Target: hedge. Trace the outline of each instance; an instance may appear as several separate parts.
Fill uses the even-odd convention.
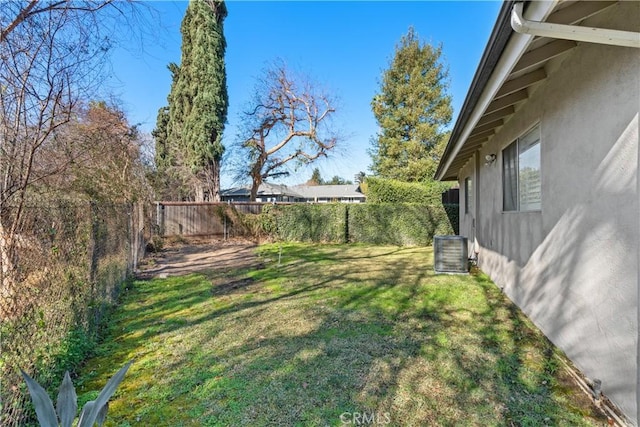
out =
[[[458,205],[390,203],[338,204],[303,204],[281,205],[265,205],[260,220],[264,232],[273,238],[284,241],[299,241],[325,243],[359,243],[405,245],[431,245],[434,235],[448,235],[457,233],[458,223]]]
[[[457,205],[446,209],[443,205],[405,204],[374,204],[367,203],[358,205],[350,205],[348,226],[350,242],[359,243],[405,245],[419,245],[423,246],[432,244],[434,235],[449,235],[454,234],[457,227]],[[452,218],[453,210],[456,214],[456,218]]]
[[[345,243],[348,237],[346,220],[347,216],[347,204],[324,204],[320,205],[302,204],[293,204],[291,205],[265,205],[263,212],[263,223],[266,227],[266,231],[278,240],[327,243]]]
[[[367,202],[375,204],[380,203],[413,203],[420,204],[441,205],[442,193],[452,186],[447,183],[438,182],[420,183],[411,183],[389,179],[374,177],[367,177],[366,181],[367,187]]]

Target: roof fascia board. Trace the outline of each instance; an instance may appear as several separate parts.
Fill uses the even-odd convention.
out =
[[[459,137],[455,141],[451,151],[443,156],[444,164],[441,164],[436,176],[436,180],[442,180],[462,146],[494,97],[528,47],[534,36],[526,34],[519,34],[511,29],[511,36],[495,67],[483,89],[479,98],[465,123]],[[554,9],[559,0],[550,1],[533,1],[528,4],[527,15],[531,20],[543,21]],[[485,51],[485,55],[491,54],[490,46]],[[461,118],[465,116],[464,107],[459,116]],[[496,23],[496,28],[504,23],[500,21]],[[486,58],[482,58],[481,64],[486,63]],[[454,130],[460,124],[456,123]],[[511,6],[512,2],[505,2]],[[471,87],[470,92],[475,88]],[[480,72],[480,67],[476,74]]]

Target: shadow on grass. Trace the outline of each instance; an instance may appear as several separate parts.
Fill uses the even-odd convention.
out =
[[[199,275],[139,282],[112,327],[112,347],[104,353],[121,364],[136,351],[142,360],[126,392],[134,404],[113,407],[113,415],[120,425],[137,421],[149,425],[176,425],[195,421],[200,425],[339,425],[357,415],[396,425],[590,425],[593,420],[567,396],[572,392],[560,388],[553,347],[485,276],[433,276],[431,250],[415,248],[383,248],[295,245],[285,247],[280,267],[276,265],[279,248],[275,245],[260,252],[268,267],[258,271],[247,271],[211,278]]]

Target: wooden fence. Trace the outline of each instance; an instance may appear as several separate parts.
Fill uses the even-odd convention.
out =
[[[156,223],[160,236],[227,236],[233,233],[231,221],[229,219],[232,208],[237,212],[245,214],[260,214],[264,203],[249,202],[235,203],[189,202],[156,202]]]

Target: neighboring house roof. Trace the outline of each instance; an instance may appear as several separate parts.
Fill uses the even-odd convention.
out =
[[[328,199],[354,198],[365,199],[365,195],[360,190],[360,186],[357,184],[349,184],[345,185],[318,185],[316,186],[300,185],[292,187],[292,189],[306,199],[313,199],[317,198]]]
[[[262,183],[258,188],[257,196],[286,196],[290,197],[301,198],[302,196],[286,185],[282,185],[267,183]],[[250,197],[250,187],[235,187],[230,189],[221,190],[221,196],[226,197]]]
[[[547,78],[548,63],[555,60],[578,45],[575,41],[548,38],[516,33],[511,27],[510,18],[515,1],[507,0],[503,4],[473,80],[455,124],[435,175],[436,180],[456,180],[458,172],[486,142],[490,140],[532,94],[541,82]],[[615,4],[617,1],[537,2],[526,1],[524,7],[524,15],[528,20],[559,24],[579,25],[583,20],[594,15]]]
[[[278,196],[301,197],[297,192],[292,190],[292,188],[285,185],[273,184],[264,182],[260,185],[258,189],[258,196]]]
[[[286,196],[298,199],[314,200],[317,199],[335,199],[356,198],[365,200],[366,196],[361,192],[358,184],[344,185],[324,185],[312,186],[302,185],[292,186],[264,183],[259,186],[258,193],[258,197],[273,196]],[[221,196],[226,198],[239,197],[250,197],[250,188],[246,187],[236,187],[221,191]]]
[[[250,192],[248,188],[244,187],[233,187],[235,188],[225,189],[221,190],[220,195],[226,197],[241,197],[245,196],[245,197],[249,196]]]

